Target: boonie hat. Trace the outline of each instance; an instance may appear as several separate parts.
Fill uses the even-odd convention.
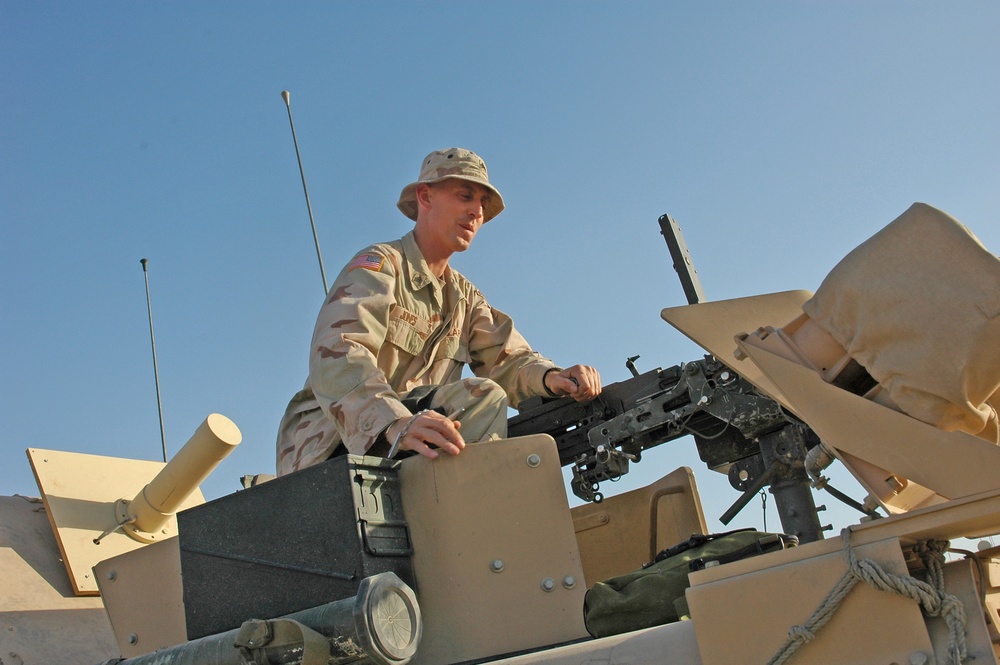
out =
[[[480,184],[488,188],[493,194],[483,212],[484,223],[489,221],[504,209],[504,203],[502,197],[496,188],[490,184],[485,163],[478,155],[469,150],[455,147],[432,152],[423,161],[417,181],[408,185],[402,191],[397,206],[406,217],[416,221],[418,208],[415,192],[417,185],[435,183],[450,178],[456,178]]]

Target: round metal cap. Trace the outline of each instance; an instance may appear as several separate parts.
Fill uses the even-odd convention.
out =
[[[380,658],[372,658],[375,662],[401,665],[409,661],[415,653],[422,633],[422,621],[419,607],[412,589],[392,573],[384,573],[366,579],[361,583],[370,582],[364,605],[364,614],[372,644],[377,651]]]
[[[370,621],[376,641],[386,655],[396,660],[408,659],[415,652],[419,618],[410,599],[397,588],[388,588],[370,607]]]

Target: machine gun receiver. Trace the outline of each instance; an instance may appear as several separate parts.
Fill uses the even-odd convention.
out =
[[[711,468],[725,472],[731,463],[759,453],[758,436],[786,425],[790,419],[776,402],[760,394],[754,387],[711,356],[664,369],[656,369],[604,387],[602,394],[592,402],[580,404],[569,398],[550,400],[535,399],[524,402],[520,413],[508,422],[510,437],[545,432],[556,440],[562,466],[573,465],[572,490],[584,501],[600,501],[603,497],[599,490],[601,482],[613,481],[628,472],[629,463],[639,461],[643,451],[688,434],[694,435],[702,460]]]

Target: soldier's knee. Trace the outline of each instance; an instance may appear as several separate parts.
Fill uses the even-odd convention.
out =
[[[506,409],[508,402],[507,394],[502,387],[491,379],[481,378],[469,378],[464,381],[465,387],[474,398],[478,401],[494,405],[498,408],[502,409]]]

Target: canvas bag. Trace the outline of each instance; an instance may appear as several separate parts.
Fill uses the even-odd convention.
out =
[[[751,528],[710,535],[694,534],[689,539],[660,552],[652,561],[636,571],[597,583],[585,594],[584,617],[587,630],[593,637],[604,637],[676,621],[686,612],[685,591],[689,585],[688,576],[689,572],[797,545],[798,538],[786,534],[761,532]]]
[[[828,333],[886,390],[894,403],[906,414],[947,431],[963,431],[994,443],[1000,443],[1000,343],[1000,259],[984,246],[970,230],[949,215],[926,204],[914,203],[905,213],[849,253],[830,272],[812,298],[803,304],[803,311]]]

